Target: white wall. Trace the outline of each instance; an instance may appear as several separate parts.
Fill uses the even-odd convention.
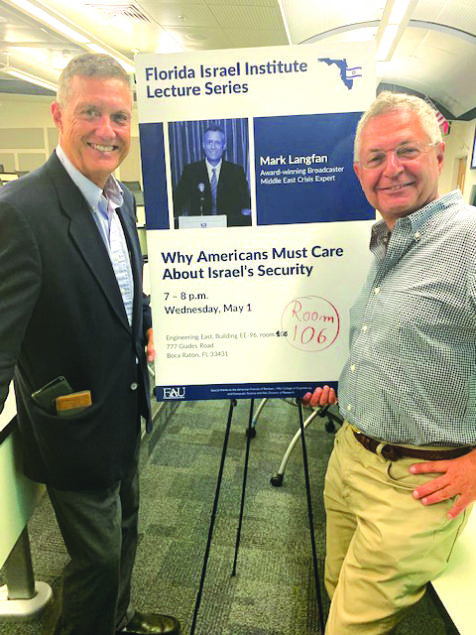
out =
[[[50,105],[53,98],[42,96],[0,94],[0,164],[4,165],[5,171],[30,171],[44,163],[56,145],[57,141],[57,132],[50,115]],[[133,113],[131,148],[129,155],[117,172],[117,177],[125,180],[141,180],[141,172],[137,116],[136,107]]]
[[[470,169],[470,165],[473,142],[475,131],[476,119],[468,122],[456,121],[452,123],[451,131],[449,135],[444,138],[446,148],[445,151],[445,161],[440,180],[439,187],[440,194],[443,194],[454,189],[457,185],[459,163],[459,159],[466,157],[467,161],[463,194],[464,200],[469,201],[473,185],[476,185],[476,170]]]

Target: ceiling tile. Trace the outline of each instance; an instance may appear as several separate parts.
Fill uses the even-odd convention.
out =
[[[474,35],[476,32],[476,8],[474,0],[458,0],[458,2],[453,1],[453,2],[448,1],[443,9],[439,18],[442,23],[462,30]]]
[[[230,39],[230,46],[234,47],[250,47],[287,45],[287,37],[284,28],[280,30],[252,29],[225,29],[224,31]]]
[[[417,5],[411,19],[423,20],[445,25],[474,34],[476,33],[476,10],[474,0],[420,0]]]
[[[210,8],[203,4],[194,4],[182,1],[174,3],[166,2],[168,3],[142,3],[153,19],[163,27],[172,26],[181,26],[185,27],[194,26],[216,26],[216,21]]]
[[[206,49],[234,48],[235,44],[232,44],[228,36],[219,27],[211,28],[196,27],[180,28],[170,27],[168,30],[177,36],[183,43],[185,50]]]
[[[421,29],[407,29],[391,62],[380,67],[386,69],[381,78],[391,83],[395,83],[415,89],[437,100],[456,116],[463,114],[476,106],[476,94],[473,88],[476,84],[476,47],[464,40],[457,39],[447,34]],[[454,62],[458,59],[465,61],[461,65]]]
[[[236,5],[218,6],[210,7],[220,26],[225,28],[260,29],[270,30],[282,28],[282,21],[280,12],[278,7],[252,6],[240,6]]]
[[[330,2],[323,2],[315,0],[282,0],[285,15],[293,43],[299,43],[309,39],[318,34],[350,24],[361,23],[380,19],[386,0],[368,0],[361,2],[354,0],[334,0]]]
[[[435,21],[433,20],[437,19],[440,13],[447,3],[448,0],[418,0],[417,4],[411,16],[411,19],[426,20]]]
[[[278,0],[204,0],[207,5],[212,6],[217,6],[219,5],[224,6],[237,5],[235,6],[266,7],[275,7],[279,9],[279,4]]]
[[[137,0],[139,1],[134,1],[134,3],[146,9],[149,13],[153,13],[160,5],[177,4],[183,5],[185,0]],[[186,0],[186,5],[205,5],[209,3],[205,0]]]

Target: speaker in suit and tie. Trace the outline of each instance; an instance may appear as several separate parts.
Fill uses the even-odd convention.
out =
[[[228,226],[238,226],[251,225],[250,202],[250,197],[248,185],[243,167],[222,158],[226,148],[226,139],[224,131],[219,126],[211,126],[205,131],[202,145],[205,155],[203,160],[185,165],[181,176],[174,192],[174,217],[186,216],[226,214]]]

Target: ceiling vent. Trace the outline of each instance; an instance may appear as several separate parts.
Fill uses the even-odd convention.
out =
[[[118,18],[124,18],[150,23],[151,21],[149,17],[136,5],[128,2],[110,4],[91,2],[84,2],[84,6],[88,7],[100,13],[103,17],[111,19]]]

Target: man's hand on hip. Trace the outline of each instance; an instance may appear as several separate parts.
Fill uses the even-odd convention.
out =
[[[441,475],[416,488],[413,492],[413,496],[425,505],[438,503],[458,495],[457,500],[448,513],[449,518],[455,518],[469,505],[476,500],[476,449],[463,456],[449,460],[425,462],[413,464],[409,469],[412,474],[440,473]]]

